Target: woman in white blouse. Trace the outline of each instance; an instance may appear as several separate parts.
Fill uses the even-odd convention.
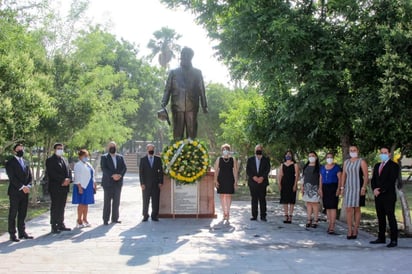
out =
[[[74,169],[74,176],[75,178],[73,187],[73,191],[72,204],[78,204],[78,209],[77,228],[87,227],[90,225],[87,219],[88,207],[89,204],[94,204],[94,194],[96,190],[96,185],[94,176],[95,172],[93,168],[89,162],[89,152],[85,149],[83,149],[78,152],[79,161],[75,164]]]

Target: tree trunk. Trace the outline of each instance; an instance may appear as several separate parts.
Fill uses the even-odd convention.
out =
[[[408,235],[412,235],[412,229],[410,211],[409,206],[404,192],[402,188],[400,189],[398,189],[398,193],[399,199],[401,203],[403,219],[404,227],[404,233]]]
[[[412,225],[411,220],[410,211],[407,199],[404,191],[403,190],[403,185],[402,172],[401,167],[402,169],[402,163],[399,159],[398,164],[400,168],[399,171],[400,172],[398,180],[397,189],[399,199],[401,204],[402,212],[404,227],[404,233],[408,235],[412,235]],[[402,158],[403,153],[402,152],[400,159],[403,159]]]

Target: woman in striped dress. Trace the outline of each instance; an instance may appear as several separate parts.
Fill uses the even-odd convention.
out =
[[[342,193],[344,193],[344,204],[346,207],[346,215],[348,230],[347,239],[356,239],[360,222],[361,212],[360,207],[365,205],[365,199],[366,189],[368,182],[368,169],[366,161],[358,157],[359,151],[357,146],[352,145],[349,149],[350,155],[350,159],[345,160],[343,167],[342,179],[343,185],[341,188]]]

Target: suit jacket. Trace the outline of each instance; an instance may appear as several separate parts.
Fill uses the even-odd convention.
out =
[[[72,173],[70,169],[68,161],[63,157],[59,157],[55,154],[51,155],[46,161],[46,172],[48,180],[48,188],[49,192],[69,192],[69,186],[62,186],[62,184],[67,177],[72,181]]]
[[[268,185],[269,183],[268,176],[270,172],[270,160],[268,157],[262,156],[259,168],[259,170],[257,170],[256,165],[256,157],[254,156],[249,158],[247,162],[246,171],[248,178],[248,185],[254,184],[258,184],[252,179],[254,176],[263,177],[264,177],[263,185]]]
[[[154,185],[163,184],[163,170],[161,158],[157,156],[154,156],[153,167],[150,166],[149,158],[146,154],[146,156],[140,159],[139,172],[140,184],[145,186],[150,187]]]
[[[189,69],[184,69],[180,67],[171,71],[169,74],[165,89],[164,94],[162,101],[162,105],[166,106],[171,96],[171,108],[172,112],[198,112],[199,106],[199,99],[203,108],[207,108],[207,103],[205,93],[205,89],[202,75],[201,71],[193,67]]]
[[[26,161],[24,161],[25,167],[24,171],[16,157],[12,157],[5,165],[7,176],[8,174],[9,181],[8,194],[9,196],[26,195],[21,189],[25,185],[30,185],[31,187],[32,176],[30,168]]]
[[[382,195],[384,196],[391,197],[396,199],[396,183],[399,176],[399,165],[392,161],[393,160],[388,160],[384,166],[379,176],[379,168],[382,163],[377,163],[374,167],[371,182],[371,186],[373,190],[376,188],[380,188],[381,193],[378,197]]]
[[[123,178],[127,170],[127,168],[124,159],[120,154],[116,154],[116,157],[117,165],[115,169],[114,164],[110,153],[107,153],[101,156],[101,169],[103,173],[102,180],[102,186],[105,187],[112,187],[116,185],[120,185],[120,187],[123,183]],[[119,174],[122,176],[120,180],[116,182],[116,180],[115,182],[111,176],[114,174]]]

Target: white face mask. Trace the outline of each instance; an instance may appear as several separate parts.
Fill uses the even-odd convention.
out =
[[[357,158],[358,157],[358,153],[356,152],[350,152],[349,154],[351,158]]]
[[[228,156],[229,155],[229,151],[225,149],[225,151],[224,149],[222,153],[223,155],[224,156]]]
[[[308,159],[310,163],[314,163],[316,161],[316,157],[309,157]]]
[[[64,150],[62,149],[57,149],[55,152],[56,155],[58,156],[62,156],[64,154]]]
[[[334,159],[332,158],[327,158],[326,160],[327,164],[332,164],[334,161]]]

